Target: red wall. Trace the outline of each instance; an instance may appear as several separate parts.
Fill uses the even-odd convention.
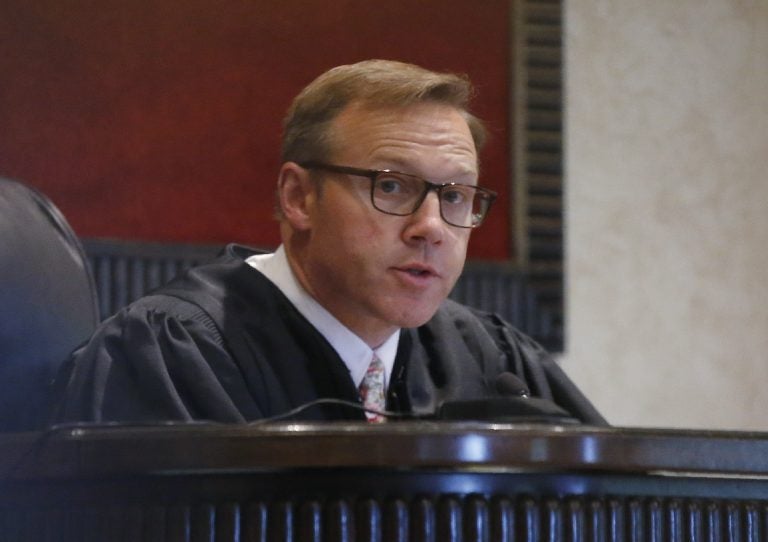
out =
[[[328,67],[372,57],[401,59],[436,69],[468,73],[479,90],[474,110],[488,122],[493,138],[484,152],[481,183],[502,193],[488,222],[472,238],[470,256],[501,260],[510,257],[508,86],[509,57],[508,0],[386,0],[276,0],[272,1],[78,0],[5,0],[0,7],[0,175],[29,182],[52,198],[81,236],[165,241],[218,243],[234,240],[270,247],[278,242],[276,222],[272,219],[273,191],[279,163],[280,121],[293,95]]]

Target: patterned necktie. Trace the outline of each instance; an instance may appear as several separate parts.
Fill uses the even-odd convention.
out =
[[[383,363],[374,352],[373,358],[361,383],[359,388],[360,396],[365,407],[380,411],[385,410],[386,406],[385,387],[385,368]],[[380,423],[386,421],[385,417],[379,414],[372,412],[366,412],[367,422],[374,423]]]

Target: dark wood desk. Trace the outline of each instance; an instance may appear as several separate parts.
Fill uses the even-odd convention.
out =
[[[0,435],[0,540],[56,540],[355,541],[520,541],[768,541],[768,434],[422,422],[371,426],[363,424],[191,425],[57,427],[46,433]]]

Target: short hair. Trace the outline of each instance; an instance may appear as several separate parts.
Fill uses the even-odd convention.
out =
[[[282,161],[304,162],[326,160],[333,150],[330,124],[350,102],[358,102],[370,107],[407,106],[422,102],[432,102],[453,106],[461,112],[468,124],[476,149],[480,150],[486,139],[486,130],[482,122],[469,111],[468,105],[474,91],[467,75],[434,72],[412,64],[388,60],[366,60],[354,64],[338,66],[322,74],[308,85],[293,101],[284,120]]]

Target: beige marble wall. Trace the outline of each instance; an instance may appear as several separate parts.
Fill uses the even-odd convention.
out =
[[[615,425],[753,429],[768,430],[768,0],[565,0],[566,68],[567,346],[562,365]]]

